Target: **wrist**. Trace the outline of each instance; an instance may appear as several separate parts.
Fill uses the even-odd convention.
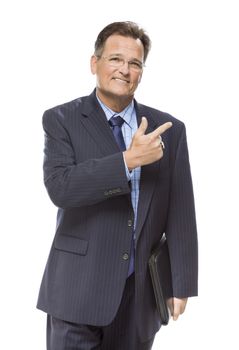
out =
[[[137,165],[136,165],[134,160],[131,154],[130,150],[127,150],[123,152],[124,159],[129,171],[131,172],[133,169],[137,167]]]

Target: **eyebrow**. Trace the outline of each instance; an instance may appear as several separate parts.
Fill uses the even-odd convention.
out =
[[[125,57],[121,54],[115,53],[111,54],[110,53],[109,57],[115,56],[124,58]],[[136,58],[132,58],[128,60],[131,61],[136,61],[141,64],[143,63],[143,62]]]

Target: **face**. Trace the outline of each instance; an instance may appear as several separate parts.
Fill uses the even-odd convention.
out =
[[[142,42],[140,40],[129,37],[124,37],[120,35],[111,35],[106,41],[101,57],[92,56],[91,61],[91,72],[96,75],[97,81],[97,93],[104,103],[110,105],[112,101],[125,101],[125,103],[129,103],[132,99],[135,91],[142,77],[142,70],[135,70],[134,64],[138,62],[143,64],[144,50]],[[115,67],[111,65],[112,59],[113,57],[113,62],[118,57],[123,60],[124,64],[120,67]],[[128,62],[132,62],[129,65]]]

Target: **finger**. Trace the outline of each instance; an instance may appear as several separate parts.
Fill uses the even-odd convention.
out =
[[[148,126],[148,122],[146,117],[142,117],[140,125],[137,131],[137,134],[140,135],[144,135]]]
[[[175,322],[178,318],[180,314],[180,304],[174,301],[173,314],[173,320],[175,320]]]
[[[170,299],[167,299],[166,303],[167,301],[167,306],[169,309],[171,317],[173,314],[173,298],[168,298]]]
[[[183,298],[181,299],[174,297],[173,300],[173,308],[174,310],[173,315],[173,319],[176,321],[180,314],[181,315],[185,310],[185,309],[187,302],[187,298]]]
[[[186,306],[187,302],[187,298],[183,298],[185,299],[181,299],[180,313],[182,313],[180,314],[184,313]]]
[[[172,127],[173,124],[171,122],[168,122],[164,123],[164,124],[160,126],[152,132],[151,131],[151,135],[154,139],[155,138],[161,135],[167,130]]]

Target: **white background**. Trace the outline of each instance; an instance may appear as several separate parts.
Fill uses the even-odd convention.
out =
[[[153,349],[171,350],[175,348],[186,350],[218,349],[238,349],[238,238],[238,149],[238,92],[239,70],[238,35],[239,31],[237,1],[203,0],[125,1],[79,1],[74,0],[60,1],[9,0],[1,3],[0,8],[1,62],[0,66],[1,102],[1,148],[1,195],[0,314],[1,330],[0,345],[2,349],[45,350],[45,314],[35,309],[39,285],[54,233],[56,209],[50,201],[44,188],[42,178],[43,135],[41,119],[44,110],[91,92],[96,82],[89,69],[89,61],[97,34],[108,23],[120,20],[132,20],[140,24],[148,31],[153,44],[136,98],[141,102],[170,113],[186,123],[197,212],[200,254],[200,282],[199,297],[190,299],[186,313],[176,322],[172,321],[157,334]]]

